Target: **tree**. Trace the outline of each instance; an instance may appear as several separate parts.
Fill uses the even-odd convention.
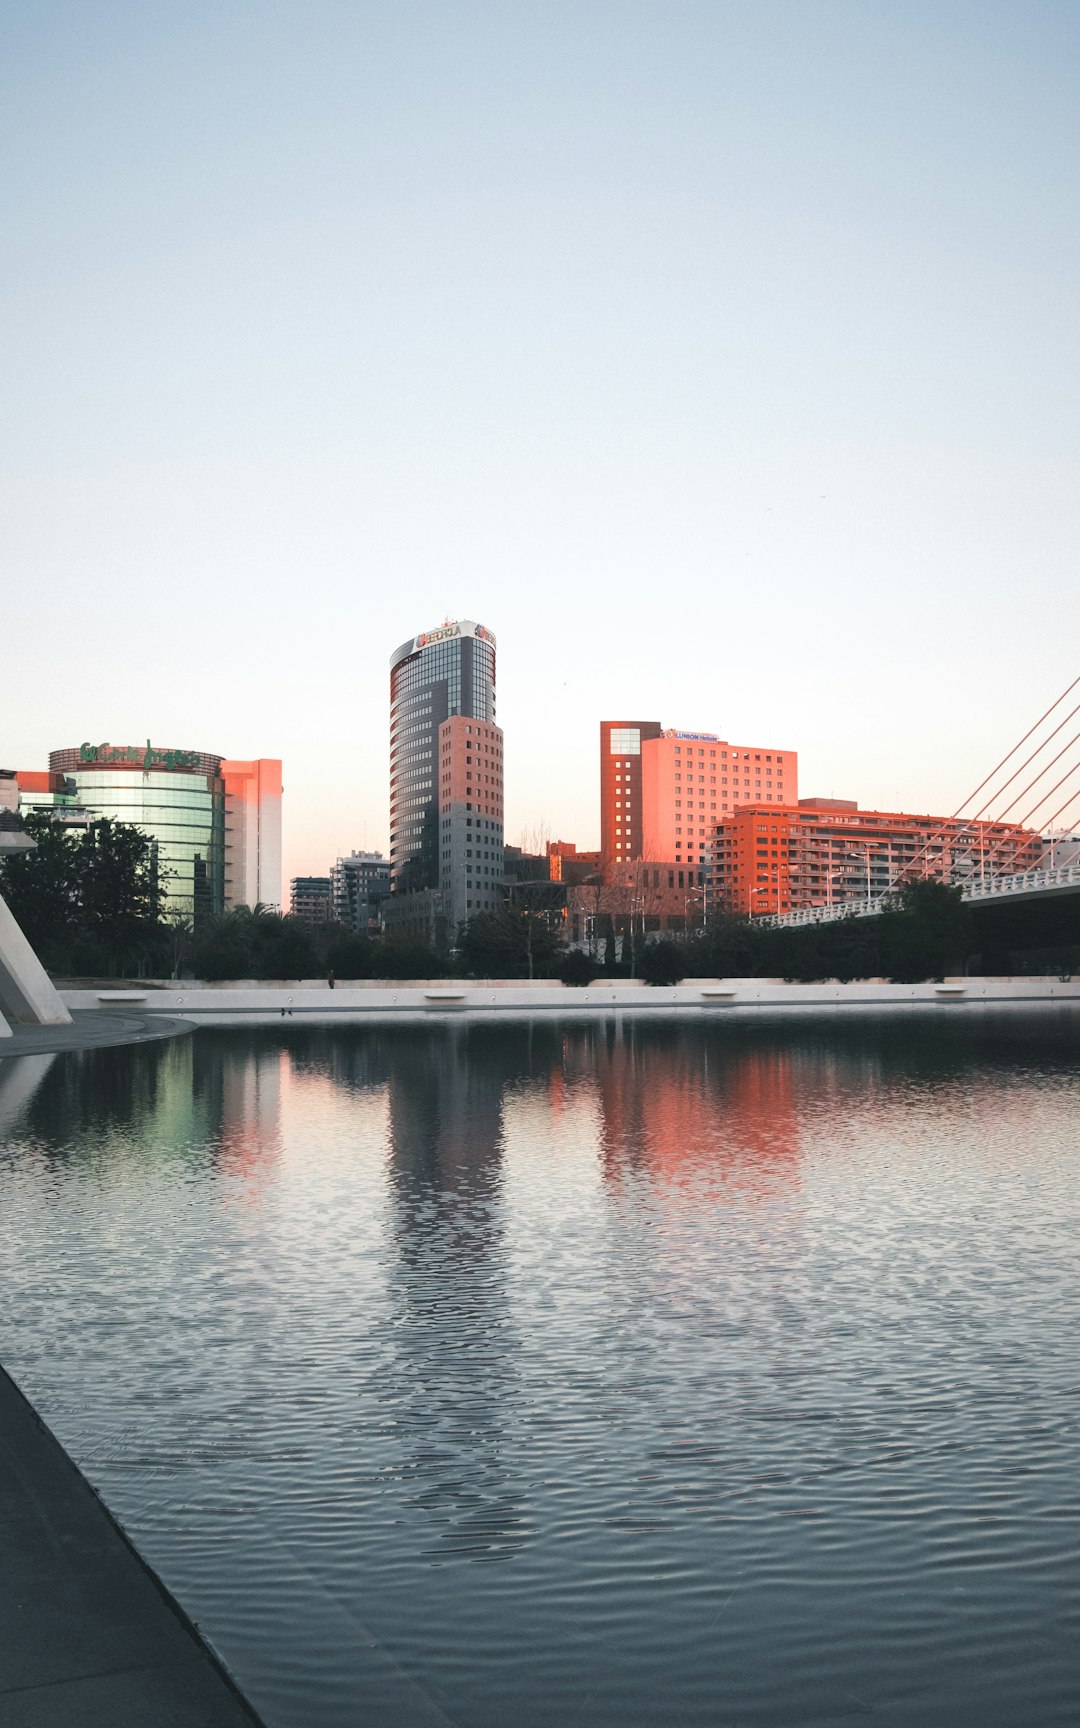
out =
[[[101,818],[89,824],[78,848],[81,911],[80,926],[83,936],[102,945],[109,958],[109,971],[118,969],[120,960],[127,962],[122,970],[132,970],[131,961],[141,962],[155,939],[160,936],[165,894],[151,841],[136,827],[108,818]]]
[[[665,940],[644,944],[639,957],[638,968],[644,983],[655,986],[671,986],[677,984],[685,973],[684,956],[679,944]]]
[[[973,914],[962,898],[962,889],[932,880],[911,880],[901,888],[899,906],[881,914],[881,942],[884,972],[897,982],[911,982],[944,976],[946,972],[962,970],[977,944]]]
[[[758,973],[765,932],[745,916],[720,912],[711,917],[707,926],[692,936],[687,943],[684,976],[733,977],[753,976]]]
[[[559,966],[559,976],[564,985],[578,987],[587,987],[598,974],[599,968],[596,961],[582,949],[572,949],[564,955]]]
[[[164,923],[168,939],[168,948],[171,970],[170,975],[174,980],[179,978],[182,968],[192,953],[193,921],[182,910],[175,908],[166,914]]]
[[[464,926],[460,946],[461,963],[466,973],[483,976],[521,977],[549,976],[562,949],[557,936],[543,915],[530,906],[508,905],[494,912],[477,914]]]
[[[316,932],[316,940],[321,949],[323,968],[334,973],[336,978],[343,981],[370,978],[374,975],[379,956],[379,947],[365,934],[344,929],[340,926],[325,926],[321,932]]]
[[[65,954],[79,925],[81,912],[77,851],[80,833],[41,814],[30,814],[23,823],[26,833],[37,843],[34,850],[7,857],[0,866],[4,898],[30,944],[49,967],[56,967],[58,955]]]
[[[251,978],[270,980],[309,978],[318,974],[320,962],[308,929],[298,920],[257,905],[234,907],[211,921],[196,943],[193,957],[196,974],[208,980]]]
[[[23,826],[36,842],[36,849],[5,861],[4,896],[27,937],[50,969],[63,972],[76,958],[86,960],[92,969],[115,975],[118,970],[141,970],[151,954],[161,953],[166,938],[162,921],[165,894],[151,841],[136,827],[108,818],[98,818],[82,831],[63,824],[43,812],[30,815]]]
[[[617,965],[616,944],[613,926],[610,922],[605,937],[605,945],[603,966],[606,974],[610,976],[614,974]]]
[[[416,938],[403,935],[391,935],[376,946],[374,961],[374,976],[393,979],[437,978],[446,972],[446,962],[426,943]]]

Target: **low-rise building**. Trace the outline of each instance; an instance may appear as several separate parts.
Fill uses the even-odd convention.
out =
[[[579,885],[596,876],[602,867],[600,851],[580,851],[574,843],[559,840],[546,842],[546,851],[551,881],[561,881],[569,885]]]
[[[877,899],[907,879],[931,879],[953,884],[1037,866],[1043,845],[1038,834],[1017,824],[864,810],[852,801],[813,798],[778,807],[759,803],[737,811],[714,828],[707,886],[709,908],[751,917]]]
[[[355,852],[337,859],[330,872],[331,894],[333,919],[351,929],[366,933],[379,929],[382,904],[390,894],[390,862],[379,852]]]
[[[308,925],[326,924],[333,921],[333,909],[330,876],[301,876],[292,879],[290,885],[290,912],[292,917]]]

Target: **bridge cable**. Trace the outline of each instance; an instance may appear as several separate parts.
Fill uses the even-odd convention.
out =
[[[1028,812],[1021,821],[1025,824],[1044,803],[1057,792],[1064,783],[1080,769],[1080,762],[1075,762],[1055,785],[1048,790]],[[1045,825],[1049,827],[1064,810],[1068,809],[1080,794],[1080,788],[1075,788],[1064,802],[1046,821]],[[1012,862],[1016,860],[1023,848],[1022,844],[1014,852]],[[1008,870],[998,874],[1009,874]]]
[[[1026,787],[1016,795],[1010,804],[1000,811],[996,819],[998,822],[1004,821],[1008,814],[1021,799],[1026,796],[1057,763],[1065,753],[1080,741],[1080,731],[1061,748],[1056,756],[1044,765]],[[1032,807],[1035,811],[1046,800],[1042,799]],[[1058,788],[1054,787],[1048,797]]]
[[[968,820],[977,820],[981,818],[992,803],[1003,794],[1017,777],[1022,772],[1034,761],[1060,731],[1080,710],[1080,704],[1077,704],[1041,742],[1025,761],[1018,766],[1010,776],[997,790],[992,798],[988,800],[978,811],[968,818]],[[1044,765],[1035,778],[1025,790],[1025,793],[1033,785],[1037,782],[1038,778],[1052,766],[1053,762]],[[1004,810],[991,820],[1003,821],[1008,810],[1012,808],[1012,804]],[[1018,797],[1024,796],[1024,792],[1021,792]],[[1054,760],[1055,762],[1060,758],[1055,756]],[[1076,742],[1075,738],[1069,742]],[[1065,749],[1070,747],[1066,744]],[[1004,765],[1002,762],[999,767]],[[1080,733],[1076,736],[1080,737]],[[1059,755],[1064,752],[1059,752]]]
[[[1080,674],[1070,683],[1013,747],[1006,753],[954,812],[926,841],[920,850],[910,859],[899,866],[895,875],[891,877],[882,899],[889,894],[902,876],[908,874],[924,855],[928,854],[931,846],[948,832],[948,825],[960,818],[966,807],[993,781],[997,774],[1034,734],[1045,721],[1080,683]],[[1050,739],[1046,739],[1028,759],[1032,760]],[[1011,778],[1015,778],[1028,763],[1017,769]],[[1056,730],[1066,723],[1071,715],[1065,718]],[[983,811],[989,806],[984,804]],[[977,816],[969,820],[978,820]]]
[[[966,805],[972,802],[1008,761],[1030,738],[1057,707],[1067,698],[1080,682],[1079,674],[1022,737],[1007,753],[957,809],[949,820],[954,820],[961,815]]]

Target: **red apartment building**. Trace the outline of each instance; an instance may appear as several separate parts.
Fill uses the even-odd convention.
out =
[[[733,745],[713,734],[666,731],[642,744],[643,858],[700,866],[708,862],[708,850],[716,824],[749,803],[784,804],[798,799],[798,766],[796,752],[773,747]]]
[[[610,864],[642,859],[699,867],[705,863],[714,828],[736,810],[751,803],[786,804],[798,801],[798,765],[796,752],[771,746],[732,744],[714,734],[666,730],[656,721],[612,721],[601,723],[601,856]]]
[[[783,913],[817,906],[838,906],[881,896],[907,875],[956,883],[986,875],[1037,867],[1043,849],[1039,834],[1015,824],[860,810],[855,802],[808,798],[791,805],[754,803],[715,825],[709,906],[748,916]]]
[[[641,857],[643,850],[643,804],[642,743],[660,736],[662,729],[658,721],[602,721],[600,728],[601,851],[602,859],[623,861]]]

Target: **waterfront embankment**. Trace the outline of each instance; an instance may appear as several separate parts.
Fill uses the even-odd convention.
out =
[[[0,1522],[4,1535],[4,1563],[0,1571],[0,1720],[6,1728],[114,1728],[117,1723],[154,1724],[156,1728],[258,1728],[259,1720],[163,1587],[124,1537],[92,1489],[9,1377],[0,1369]]]
[[[191,1034],[195,1022],[159,1012],[144,1014],[136,1004],[125,1010],[95,1000],[94,1005],[74,1009],[68,1024],[11,1024],[9,1034],[0,1041],[0,1059],[22,1056],[47,1056],[75,1050],[137,1044]]]
[[[203,1025],[258,1025],[293,1019],[320,1024],[375,1024],[392,1021],[425,1020],[463,1014],[517,1018],[540,1016],[587,1018],[618,1015],[711,1016],[735,1010],[810,1011],[865,1011],[869,1009],[954,1008],[963,1005],[1029,1006],[1040,1002],[1080,1002],[1080,979],[1042,978],[956,978],[902,985],[883,981],[794,983],[773,979],[693,979],[671,987],[649,987],[635,981],[600,981],[582,989],[547,981],[436,980],[327,985],[326,981],[161,985],[115,989],[64,989],[60,995],[74,1014],[133,1013],[151,1022],[159,1015]]]

